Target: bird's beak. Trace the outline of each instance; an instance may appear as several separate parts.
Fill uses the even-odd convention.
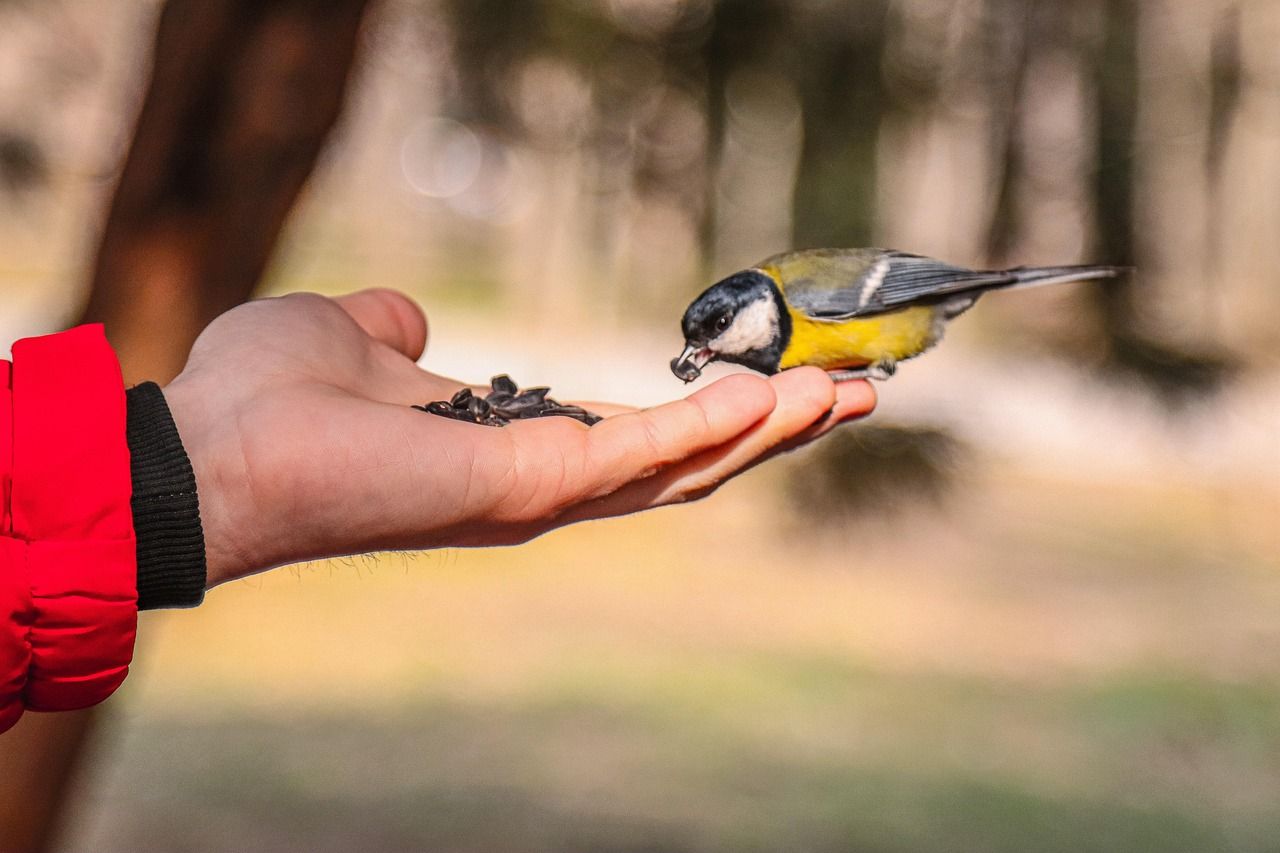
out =
[[[670,363],[671,369],[676,377],[687,383],[691,382],[699,377],[703,368],[713,359],[713,352],[707,347],[697,347],[691,344],[687,344],[681,354]]]

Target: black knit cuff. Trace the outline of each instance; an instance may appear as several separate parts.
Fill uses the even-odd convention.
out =
[[[162,392],[156,383],[147,382],[127,390],[127,439],[130,451],[133,493],[131,502],[136,539],[138,610],[197,606],[203,599],[206,581],[205,547],[194,474]]]

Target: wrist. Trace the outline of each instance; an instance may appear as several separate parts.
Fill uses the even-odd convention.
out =
[[[209,588],[257,570],[254,561],[248,557],[251,532],[245,519],[232,511],[238,503],[233,492],[248,482],[242,471],[238,474],[226,470],[230,460],[241,458],[234,441],[229,446],[226,437],[226,413],[210,412],[210,396],[181,375],[163,388],[162,392],[178,436],[188,458],[198,502],[204,543],[205,571],[205,587]]]
[[[196,606],[202,601],[205,585],[205,549],[198,499],[192,469],[161,390],[148,381],[126,391],[127,427],[132,492],[130,501],[136,542],[138,608],[143,609]]]

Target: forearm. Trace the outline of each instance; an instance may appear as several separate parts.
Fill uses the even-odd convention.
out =
[[[62,333],[14,342],[12,367],[0,362],[0,612],[0,731],[27,709],[51,711],[83,708],[103,700],[125,679],[132,653],[136,622],[136,546],[130,509],[130,458],[125,439],[126,407],[119,367],[99,327],[87,326]]]

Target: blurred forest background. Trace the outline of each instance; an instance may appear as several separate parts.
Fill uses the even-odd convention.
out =
[[[711,280],[788,247],[885,245],[979,266],[1105,261],[1138,267],[1132,280],[1000,295],[957,323],[947,344],[882,386],[878,413],[809,452],[757,471],[700,506],[567,530],[514,550],[379,556],[286,570],[215,591],[197,612],[144,616],[137,671],[108,710],[61,801],[56,849],[829,850],[1272,850],[1280,827],[1280,58],[1280,4],[1269,0],[212,0],[0,2],[0,341],[88,319],[105,321],[130,379],[171,377],[205,321],[251,295],[392,285],[415,295],[433,318],[426,366],[447,374],[553,384],[563,397],[653,403],[683,392],[667,370],[685,303]],[[19,774],[0,780],[11,805]]]

